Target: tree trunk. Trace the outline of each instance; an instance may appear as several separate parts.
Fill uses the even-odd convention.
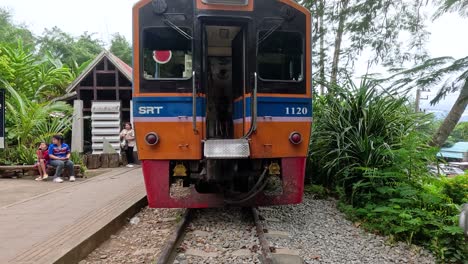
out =
[[[320,87],[320,94],[322,95],[326,92],[324,91],[325,71],[325,56],[324,43],[325,39],[324,16],[325,11],[324,0],[320,0],[319,11],[319,27],[320,49],[320,54],[319,63],[320,67],[319,72],[319,77],[321,82]]]
[[[460,119],[466,108],[468,101],[468,80],[466,80],[462,90],[460,94],[452,108],[450,112],[433,137],[431,145],[439,147],[443,145],[458,123]]]
[[[349,0],[342,0],[342,6],[341,10],[339,14],[339,22],[336,34],[335,43],[335,48],[333,58],[331,75],[330,84],[333,85],[337,83],[337,77],[340,57],[342,40],[343,36],[345,23],[347,15],[347,10],[349,2]]]

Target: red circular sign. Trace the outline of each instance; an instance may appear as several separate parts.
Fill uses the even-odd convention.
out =
[[[169,50],[157,50],[153,51],[153,58],[157,63],[161,64],[165,64],[171,60],[172,56],[172,52]]]

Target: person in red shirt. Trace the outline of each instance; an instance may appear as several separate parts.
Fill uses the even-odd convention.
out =
[[[48,178],[47,169],[47,165],[49,161],[48,145],[44,142],[40,142],[39,148],[36,153],[37,155],[38,163],[37,161],[36,165],[38,168],[40,176],[35,179],[36,181],[40,181],[44,180]]]

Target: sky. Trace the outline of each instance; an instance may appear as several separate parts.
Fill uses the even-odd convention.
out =
[[[113,33],[119,32],[131,40],[132,26],[132,20],[131,9],[136,0],[83,0],[75,1],[43,0],[39,1],[31,0],[0,0],[0,7],[6,8],[13,12],[13,22],[24,24],[37,35],[43,34],[45,28],[50,28],[57,26],[66,32],[76,36],[86,31],[94,34],[108,44]],[[460,58],[468,55],[468,19],[459,17],[455,12],[443,16],[437,20],[428,24],[428,31],[432,33],[427,44],[430,57],[449,56]],[[435,107],[429,106],[429,101],[422,101],[421,105],[426,109],[439,110],[445,111],[450,109],[457,95],[447,96],[445,101]],[[367,63],[363,62],[357,69],[358,74],[365,71]],[[430,99],[437,90],[423,94],[423,98],[427,94]]]

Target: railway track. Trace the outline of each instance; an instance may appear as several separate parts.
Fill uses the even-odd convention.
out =
[[[259,211],[255,208],[226,208],[222,209],[187,209],[182,219],[178,224],[175,231],[167,241],[165,246],[160,254],[156,263],[164,264],[174,263],[279,263],[274,262],[270,247],[264,233],[264,229],[260,220]]]

